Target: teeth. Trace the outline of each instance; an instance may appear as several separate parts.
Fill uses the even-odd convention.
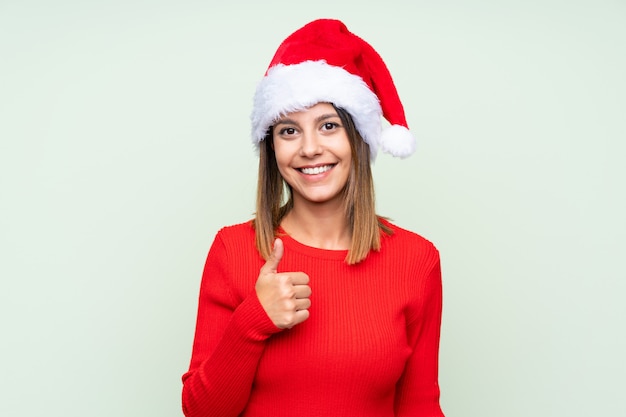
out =
[[[327,166],[323,166],[311,168],[302,168],[301,170],[304,174],[311,175],[319,174],[327,171],[331,169],[333,165],[325,165]]]

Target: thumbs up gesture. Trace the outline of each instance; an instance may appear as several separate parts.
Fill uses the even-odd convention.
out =
[[[304,272],[277,272],[279,264],[284,253],[283,241],[276,238],[272,253],[261,269],[255,287],[257,295],[262,306],[271,320],[278,328],[285,329],[290,328],[304,321],[309,317],[309,313],[311,289],[308,285],[310,279]]]

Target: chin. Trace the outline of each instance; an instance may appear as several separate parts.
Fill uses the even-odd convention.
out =
[[[315,204],[323,204],[335,201],[339,198],[339,195],[335,194],[331,195],[324,195],[310,196],[304,197],[304,200]]]

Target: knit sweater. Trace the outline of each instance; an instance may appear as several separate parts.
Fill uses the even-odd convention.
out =
[[[190,368],[183,376],[183,411],[187,417],[230,416],[315,417],[436,417],[443,416],[439,403],[438,354],[442,304],[442,292],[439,253],[431,243],[418,235],[388,223],[393,235],[383,235],[380,252],[372,251],[365,260],[355,265],[345,264],[346,250],[327,250],[305,246],[287,235],[281,236],[285,250],[277,272],[302,271],[310,277],[311,297],[310,318],[289,330],[281,330],[272,323],[256,296],[255,284],[264,261],[256,249],[254,230],[249,222],[224,228],[217,233],[208,255],[201,283],[196,329]]]

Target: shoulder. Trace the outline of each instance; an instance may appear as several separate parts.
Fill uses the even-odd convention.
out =
[[[223,226],[218,232],[218,236],[235,237],[245,236],[247,237],[251,235],[254,236],[254,232],[253,221],[249,220],[245,222],[232,225]]]
[[[427,250],[437,251],[436,246],[429,240],[423,236],[417,233],[401,227],[385,219],[381,219],[381,222],[391,230],[391,234],[383,234],[383,240],[395,245],[401,245],[408,244],[411,246],[416,246],[422,249]]]
[[[251,221],[222,227],[217,233],[214,239],[211,250],[217,254],[219,254],[229,260],[245,264],[244,260],[259,260],[260,256],[256,248],[255,231]]]
[[[418,305],[422,304],[426,293],[437,288],[441,282],[441,263],[439,251],[431,241],[414,232],[385,221],[385,225],[391,230],[391,234],[384,234],[381,240],[381,246],[379,252],[372,253],[371,259],[374,263],[378,262],[388,271],[394,283],[398,285],[399,291],[404,291],[413,300],[420,300]]]
[[[222,227],[217,233],[216,237],[216,241],[221,241],[226,246],[238,246],[250,244],[255,245],[255,231],[251,220],[246,222]]]
[[[424,262],[428,264],[439,262],[439,252],[435,245],[431,241],[419,234],[401,227],[385,219],[381,219],[381,222],[391,230],[391,234],[383,234],[381,241],[381,253],[396,260],[405,259],[411,259],[420,263]]]

